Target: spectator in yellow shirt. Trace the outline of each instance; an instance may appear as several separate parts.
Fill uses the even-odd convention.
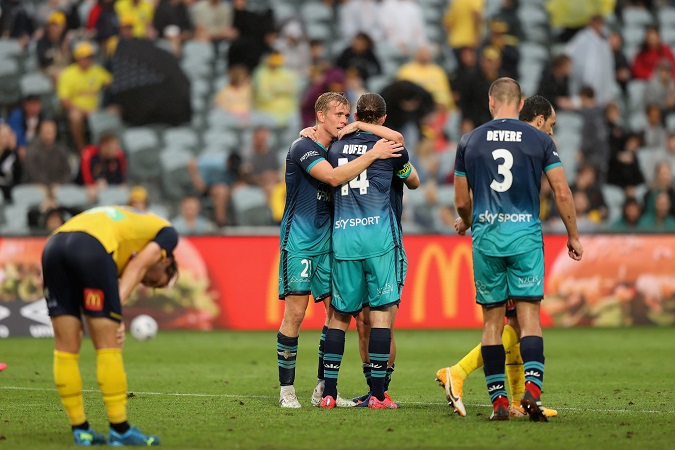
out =
[[[94,63],[94,47],[88,42],[84,41],[77,44],[73,53],[74,63],[70,65],[64,70],[59,78],[57,92],[62,108],[67,115],[72,136],[76,148],[81,151],[85,145],[85,129],[86,121],[89,115],[99,109],[99,98],[103,88],[111,83],[112,75],[102,67]]]
[[[257,111],[266,113],[275,118],[279,126],[286,125],[294,114],[298,112],[298,81],[297,74],[284,66],[284,58],[279,52],[272,52],[256,70],[253,77],[254,101],[254,106]]]
[[[447,111],[455,109],[454,101],[451,92],[449,80],[443,68],[437,64],[433,62],[430,47],[422,46],[417,51],[414,60],[401,66],[397,74],[397,79],[409,81],[419,85],[431,94],[437,106],[444,111]]]
[[[119,18],[127,16],[132,16],[135,18],[134,29],[134,36],[138,38],[155,38],[155,31],[152,25],[154,10],[154,5],[152,2],[145,0],[118,0],[115,4],[115,10]]]
[[[448,33],[448,44],[453,50],[458,58],[459,50],[464,47],[471,47],[476,48],[479,44],[481,40],[485,0],[455,0],[450,3],[443,19],[443,23],[444,27]]]

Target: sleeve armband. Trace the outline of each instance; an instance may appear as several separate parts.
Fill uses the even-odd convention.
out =
[[[402,179],[405,179],[411,175],[412,169],[410,162],[407,162],[400,170],[396,172],[396,176]]]

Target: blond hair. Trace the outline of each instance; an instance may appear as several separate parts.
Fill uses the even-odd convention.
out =
[[[350,103],[344,93],[338,92],[327,92],[320,95],[317,99],[315,103],[315,113],[322,112],[327,113],[330,108],[332,102],[345,105],[347,109],[351,109]]]

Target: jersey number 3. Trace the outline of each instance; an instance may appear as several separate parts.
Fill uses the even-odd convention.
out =
[[[513,180],[513,175],[510,169],[513,167],[513,156],[507,149],[497,149],[492,152],[493,159],[496,160],[503,159],[503,163],[498,165],[498,173],[503,176],[503,181],[500,182],[493,179],[490,185],[490,188],[498,192],[505,192],[512,186]]]
[[[358,176],[347,183],[343,184],[341,188],[341,195],[344,196],[349,194],[349,188],[355,189],[359,189],[359,194],[367,194],[369,183],[367,176],[367,169],[358,175]],[[349,161],[348,158],[338,158],[338,166],[346,165]]]

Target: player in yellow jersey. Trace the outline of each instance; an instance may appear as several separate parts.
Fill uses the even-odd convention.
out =
[[[503,345],[506,352],[506,374],[509,382],[512,400],[509,410],[510,417],[522,417],[526,415],[526,411],[520,406],[520,400],[525,390],[525,379],[522,357],[520,351],[520,328],[515,309],[515,303],[511,300],[507,303],[506,314],[507,322],[504,327],[502,338]],[[466,415],[466,410],[462,400],[464,380],[474,371],[484,366],[481,351],[481,344],[480,343],[453,366],[439,369],[436,374],[436,379],[445,390],[448,402],[462,418]],[[518,118],[552,137],[556,118],[555,111],[548,100],[540,96],[536,95],[526,98]],[[558,414],[557,410],[549,408],[543,408],[544,414],[548,417],[554,417]]]
[[[54,378],[63,405],[71,425],[76,445],[103,445],[107,438],[91,428],[85,416],[82,395],[82,382],[78,364],[79,352],[82,340],[83,314],[96,351],[97,377],[110,425],[107,445],[159,445],[159,437],[145,434],[128,424],[126,411],[127,383],[122,356],[122,345],[124,338],[124,327],[122,321],[122,308],[138,283],[155,288],[166,287],[177,274],[177,266],[173,253],[178,241],[178,234],[169,222],[157,216],[124,207],[111,206],[91,209],[72,218],[56,230],[46,243],[42,256],[42,264],[46,299],[55,334],[54,367]]]

